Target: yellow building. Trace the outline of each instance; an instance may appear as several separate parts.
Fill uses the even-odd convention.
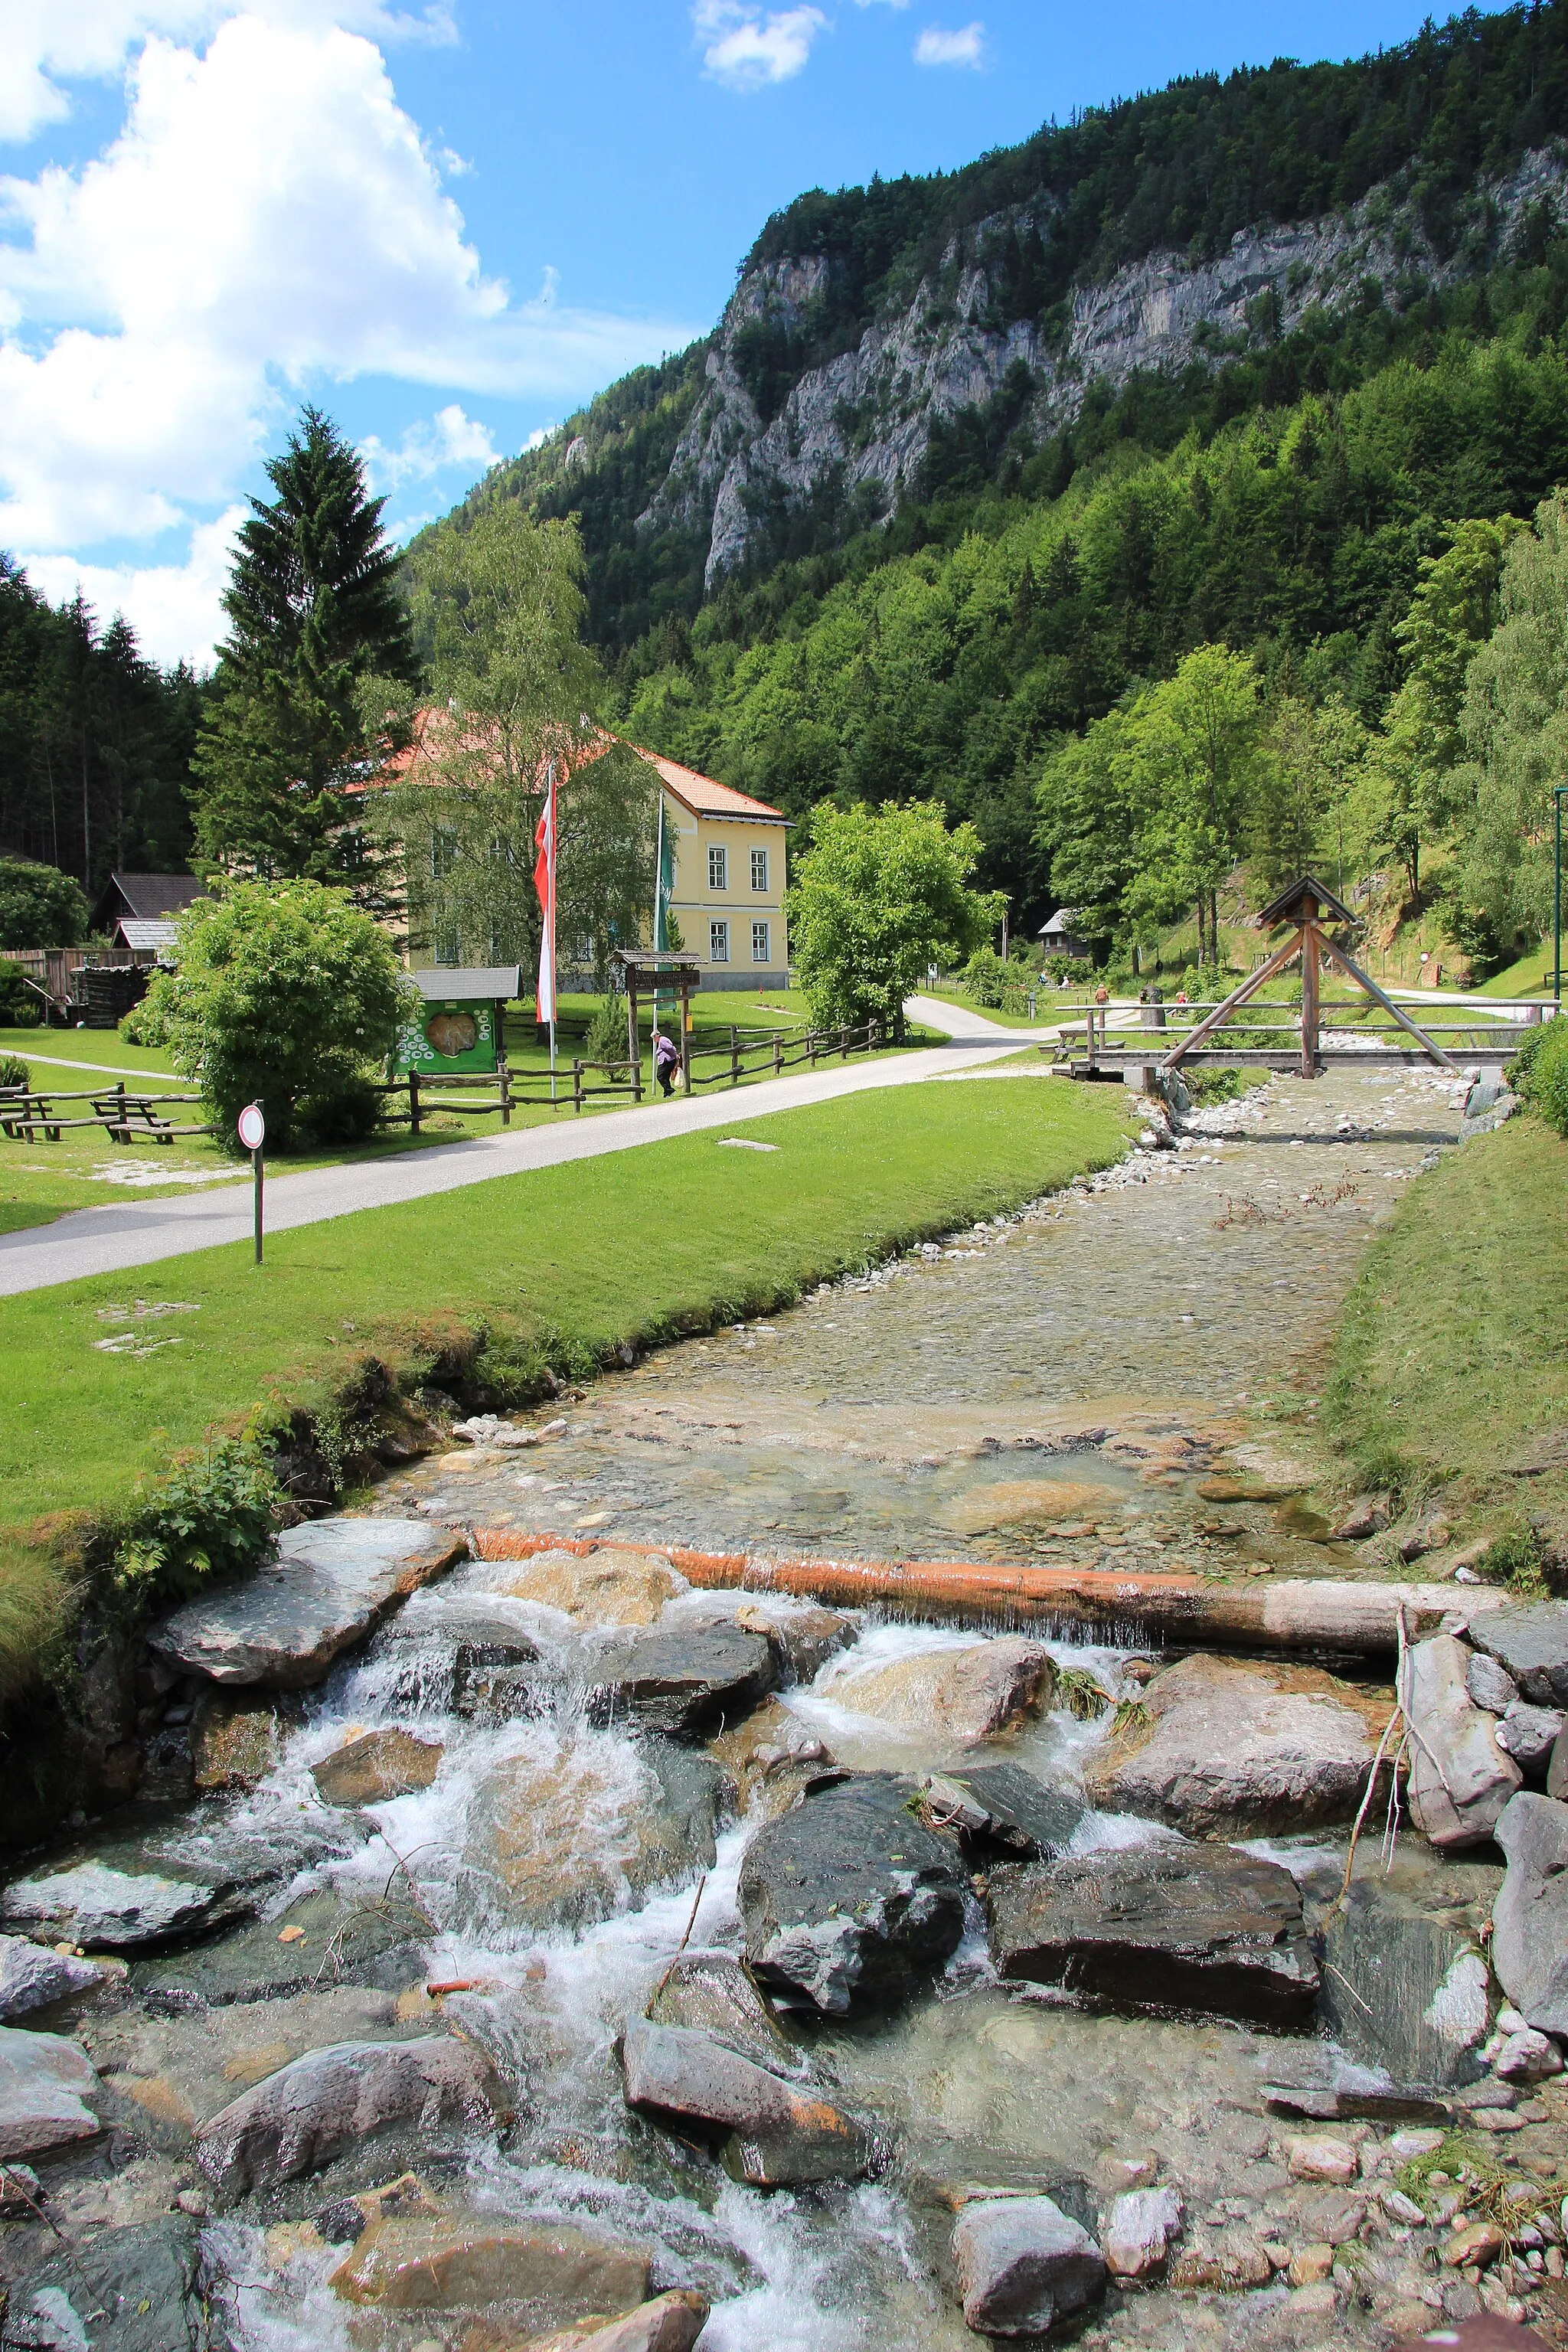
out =
[[[631,747],[659,776],[667,838],[673,846],[673,887],[670,904],[684,952],[700,959],[702,988],[784,987],[788,975],[788,941],[784,905],[788,823],[780,811],[642,747]]]

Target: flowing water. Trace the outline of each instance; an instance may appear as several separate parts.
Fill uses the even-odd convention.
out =
[[[761,1807],[707,1824],[669,1757],[584,1715],[576,1626],[507,1591],[506,1566],[473,1560],[428,1591],[306,1702],[279,1765],[250,1794],[188,1829],[209,1850],[259,1842],[283,1862],[274,1916],[311,1888],[417,1902],[426,1982],[463,1990],[402,1995],[384,2031],[449,2022],[490,2052],[521,2093],[515,2133],[430,2158],[441,2193],[517,2217],[564,2216],[653,2246],[656,2284],[698,2284],[714,2300],[701,2352],[971,2346],[944,2272],[944,2180],[1005,2178],[1008,2166],[1081,2178],[1098,2196],[1162,2170],[1209,2222],[1284,2208],[1260,2088],[1287,2066],[1280,2039],[1229,2024],[1104,2015],[998,1985],[979,1915],[930,1994],[880,2023],[817,2029],[811,2046],[846,2107],[880,2122],[894,2155],[882,2177],[859,2185],[767,2195],[735,2186],[705,2157],[628,2114],[614,2046],[680,1947],[741,1949],[737,1872]],[[518,1451],[490,1446],[388,1482],[375,1507],[528,1531],[585,1531],[639,1543],[879,1557],[1219,1562],[1356,1572],[1359,1563],[1281,1500],[1312,1451],[1311,1412],[1286,1384],[1289,1361],[1328,1325],[1369,1233],[1430,1150],[1457,1132],[1458,1092],[1446,1078],[1341,1074],[1312,1087],[1287,1082],[1205,1122],[1215,1131],[889,1272],[830,1287],[788,1316],[670,1351],[556,1412],[566,1430]],[[355,2312],[326,2285],[341,2253],[307,2229],[222,2223],[213,2230],[244,2352],[448,2352],[496,2343],[450,2314]],[[841,1685],[856,1667],[984,1638],[944,1628],[866,1622],[853,1648],[771,1703],[770,1719],[849,1765],[919,1772],[953,1761],[939,1733],[898,1731],[847,1705]],[[1237,2302],[1133,2301],[1100,2343],[1368,2342],[1354,2316],[1291,2316],[1283,2287]],[[453,1711],[452,1628],[480,1615],[534,1640],[548,1667],[526,1718],[486,1724]],[[310,1769],[360,1730],[397,1725],[443,1750],[430,1787],[349,1814],[324,1806]],[[1048,1782],[1073,1786],[1107,1724],[1058,1709],[990,1746]],[[1053,1645],[1117,1700],[1135,1692],[1125,1648]],[[1086,1813],[1078,1849],[1167,1837],[1146,1822]],[[1315,1885],[1341,1851],[1334,1839],[1274,1848]],[[296,2183],[276,2206],[285,2224],[320,2206],[321,2184]],[[689,1853],[658,1861],[670,1814],[695,1822]],[[697,1594],[668,1605],[671,1622],[714,1605]],[[367,2149],[358,2177],[385,2177]]]

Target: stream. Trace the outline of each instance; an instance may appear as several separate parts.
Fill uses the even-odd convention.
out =
[[[1326,2023],[1284,2032],[1216,2015],[1142,2013],[998,1978],[976,1874],[956,1947],[910,2000],[873,2014],[780,2013],[804,2065],[877,2139],[869,2177],[764,2191],[729,2178],[707,2148],[628,2110],[616,2044],[665,1982],[676,1955],[742,1952],[742,1859],[765,1822],[830,1769],[922,1777],[1004,1759],[1079,1807],[1069,1858],[1171,1843],[1162,1822],[1085,1802],[1084,1779],[1155,1669],[1131,1626],[1109,1643],[1051,1637],[1044,1693],[977,1742],[934,1711],[854,1703],[993,1637],[869,1616],[822,1633],[822,1611],[775,1595],[752,1607],[801,1666],[751,1713],[681,1742],[595,1706],[594,1612],[513,1559],[470,1559],[417,1592],[316,1687],[283,1703],[261,1769],[148,1822],[160,1867],[247,1868],[264,1881],[253,1982],[222,1940],[134,1959],[121,1995],[81,2011],[78,2035],[118,2103],[120,2161],[84,2159],[56,2193],[57,2214],[125,2225],[184,2196],[236,2352],[500,2352],[537,2338],[513,2314],[348,2303],[329,2283],[345,2258],[341,2201],[410,2168],[423,2195],[481,2218],[573,2225],[650,2255],[650,2288],[695,2287],[711,2305],[700,2352],[952,2352],[978,2341],[958,2309],[947,2247],[964,2181],[1054,2189],[1089,2222],[1117,2192],[1160,2180],[1180,2191],[1189,2239],[1215,2250],[1189,2287],[1115,2292],[1082,2340],[1101,2347],[1387,2345],[1392,2311],[1436,2320],[1454,2300],[1417,2231],[1292,2170],[1267,2084],[1389,2079],[1347,2068]],[[1321,1466],[1313,1409],[1291,1372],[1328,1329],[1369,1235],[1426,1160],[1457,1137],[1463,1090],[1442,1074],[1341,1071],[1311,1086],[1288,1079],[1196,1120],[1184,1141],[888,1267],[825,1286],[790,1313],[672,1349],[384,1483],[374,1513],[531,1536],[784,1555],[1191,1567],[1242,1574],[1379,1572],[1296,1499]],[[510,2130],[426,2131],[351,2149],[226,2213],[204,2194],[190,2137],[227,2098],[323,2040],[394,2041],[446,2028],[486,2055],[516,2099]],[[1500,1877],[1490,1850],[1443,1859],[1407,1837],[1395,1873],[1413,1906],[1463,1936],[1479,1930]],[[1314,1926],[1344,1873],[1343,1825],[1236,1841],[1291,1872]],[[424,1785],[326,1797],[316,1770],[376,1731],[416,1741]],[[653,1618],[671,1637],[734,1619],[746,1596],[662,1587],[641,1607],[631,1567],[616,1624]],[[353,1922],[396,1912],[402,1938],[355,1962]],[[1548,2132],[1538,2116],[1510,2146],[1542,2172]],[[285,1986],[277,1952],[289,1937],[312,1963]],[[1305,2244],[1329,2249],[1316,2272],[1287,2267]]]

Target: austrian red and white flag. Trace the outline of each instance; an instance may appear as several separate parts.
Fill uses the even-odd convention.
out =
[[[545,803],[536,828],[536,858],[534,878],[542,917],[538,979],[537,1019],[542,1024],[555,1019],[556,807],[555,762],[547,765]]]

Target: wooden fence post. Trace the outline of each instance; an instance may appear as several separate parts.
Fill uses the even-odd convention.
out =
[[[845,1025],[840,1032],[840,1049],[841,1060],[847,1061],[850,1048],[849,1045],[850,1032],[848,1026]]]
[[[511,1108],[509,1066],[503,1057],[499,1065],[501,1120],[503,1127],[510,1126]]]
[[[738,1027],[731,1024],[730,1032],[731,1074],[731,1086],[738,1086],[741,1073],[740,1066],[738,1034]]]
[[[808,1067],[814,1071],[816,1063],[816,1034],[814,1030],[808,1028],[806,1045]]]
[[[773,1076],[780,1076],[782,1067],[782,1042],[776,1030],[773,1035],[772,1054]]]
[[[116,1090],[121,1123],[114,1139],[129,1147],[131,1139],[125,1113],[126,1092],[125,1083],[122,1079],[118,1081]]]
[[[419,1097],[419,1081],[418,1073],[411,1070],[408,1075],[411,1134],[417,1136],[420,1130],[421,1113]]]
[[[583,1063],[581,1058],[574,1058],[573,1065],[573,1087],[574,1112],[580,1116],[583,1107],[583,1086],[582,1079]]]

